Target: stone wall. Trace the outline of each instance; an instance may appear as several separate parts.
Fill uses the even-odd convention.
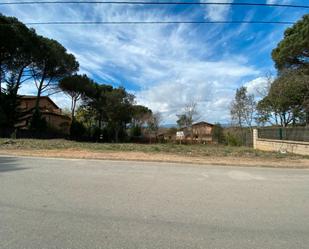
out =
[[[309,142],[291,141],[285,140],[281,140],[263,139],[258,137],[258,131],[254,128],[253,135],[253,144],[255,149],[266,151],[276,151],[284,153],[288,152],[291,153],[303,155],[309,155]]]

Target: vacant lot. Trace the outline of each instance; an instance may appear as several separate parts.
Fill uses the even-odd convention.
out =
[[[257,151],[247,147],[234,147],[219,145],[190,145],[168,144],[134,144],[130,143],[114,144],[94,143],[78,142],[60,139],[49,140],[27,139],[0,139],[0,153],[12,155],[37,156],[55,157],[76,158],[103,159],[132,160],[159,161],[192,163],[203,164],[238,165],[285,167],[309,167],[309,157],[286,154]]]

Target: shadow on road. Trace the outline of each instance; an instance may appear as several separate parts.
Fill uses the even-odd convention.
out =
[[[23,167],[19,167],[18,163],[17,162],[17,158],[11,157],[0,157],[0,173],[8,172],[13,171],[24,170],[28,168]]]

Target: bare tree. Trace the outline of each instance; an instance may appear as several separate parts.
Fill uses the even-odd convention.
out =
[[[280,115],[276,112],[269,113],[268,110],[263,109],[263,103],[257,105],[258,112],[257,110],[257,115],[255,118],[256,122],[261,125],[265,125],[268,121],[271,125],[278,125],[279,123],[278,118]],[[259,98],[264,99],[267,97],[270,91],[273,81],[274,83],[275,77],[271,71],[267,71],[265,75],[265,85],[261,88],[256,89],[257,94]],[[268,98],[267,100],[271,102],[272,102],[272,100]]]
[[[162,117],[161,113],[157,112],[156,113],[150,114],[149,115],[147,120],[147,124],[148,130],[154,134],[157,141],[158,132],[160,127],[160,125],[161,121],[162,123]],[[150,142],[151,144],[151,140],[150,138]]]
[[[262,87],[258,88],[255,89],[256,93],[257,93],[257,97],[262,98],[266,97],[268,94],[272,84],[275,78],[272,72],[271,71],[267,71],[269,72],[266,72],[264,77],[265,81],[265,83]]]
[[[238,125],[236,126],[242,127],[245,125],[251,128],[252,128],[252,124],[254,120],[254,116],[256,108],[256,104],[253,93],[252,95],[247,93],[247,88],[245,87],[240,87],[240,88],[236,90],[235,99],[232,101],[230,110],[232,121]]]
[[[189,101],[185,106],[182,113],[177,115],[178,119],[177,122],[178,126],[182,128],[183,127],[187,128],[189,130],[191,138],[191,143],[193,140],[193,136],[192,125],[195,121],[199,119],[197,108],[197,103],[193,101]]]
[[[256,107],[256,103],[255,98],[253,94],[248,94],[245,102],[244,117],[244,118],[246,125],[252,129],[252,125],[255,117]]]

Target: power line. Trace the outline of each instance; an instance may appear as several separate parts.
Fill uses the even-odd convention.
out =
[[[171,1],[165,2],[143,1],[25,1],[27,2],[21,1],[16,1],[12,2],[4,2],[0,3],[0,5],[28,5],[51,4],[107,4],[130,5],[222,5],[239,6],[272,7],[298,8],[302,8],[309,9],[309,5],[282,4],[260,3],[256,3],[242,2],[244,3],[236,2],[225,3],[219,2],[176,2]]]
[[[29,22],[24,24],[29,25],[125,25],[141,25],[146,24],[144,25],[163,24],[271,24],[288,25],[295,24],[295,22],[283,21],[56,21],[52,22]]]

